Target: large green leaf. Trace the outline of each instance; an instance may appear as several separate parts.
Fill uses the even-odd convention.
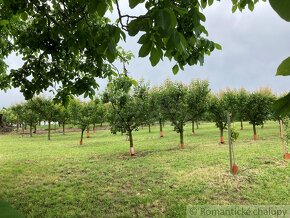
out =
[[[146,57],[150,52],[152,48],[152,43],[153,42],[149,41],[148,42],[142,45],[139,51],[139,57]]]
[[[150,59],[152,66],[156,66],[160,60],[162,58],[163,54],[162,50],[159,48],[152,48],[151,52]]]
[[[180,43],[181,37],[180,38],[180,34],[179,32],[175,30],[176,31],[173,31],[166,45],[167,47],[167,49],[172,50],[176,48],[177,48]]]
[[[278,99],[274,104],[274,109],[277,114],[280,115],[284,116],[285,115],[289,114],[290,110],[290,92],[285,96],[283,97]]]
[[[167,30],[176,26],[177,22],[175,15],[171,10],[167,9],[160,9],[162,10],[158,10],[158,12],[156,14],[155,20],[156,24],[162,28],[163,30]]]
[[[133,20],[129,23],[127,27],[128,31],[128,33],[130,36],[134,36],[137,35],[138,31],[139,33],[139,28],[138,26],[140,22],[139,23],[139,19],[134,19],[136,20]]]
[[[176,63],[172,69],[174,75],[176,75],[178,73],[179,69],[178,65]]]
[[[139,4],[145,1],[143,0],[129,0],[129,6],[132,10],[134,8]]]
[[[290,1],[288,0],[269,0],[272,7],[278,14],[281,18],[289,22],[290,22]]]
[[[276,75],[286,76],[290,75],[290,57],[289,57],[283,61],[279,66],[277,70]]]

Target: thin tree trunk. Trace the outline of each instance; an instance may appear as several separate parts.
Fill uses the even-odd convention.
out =
[[[240,122],[240,126],[241,128],[239,129],[243,130],[243,120],[241,118]]]
[[[89,125],[87,128],[87,136],[85,137],[90,138],[90,134]]]
[[[196,124],[196,128],[199,129],[199,121],[197,119]]]
[[[52,139],[51,138],[50,136],[51,132],[51,122],[52,121],[48,120],[48,140]]]
[[[63,135],[65,135],[65,122],[62,123],[63,131]]]
[[[149,129],[149,133],[151,133],[151,125],[150,124],[148,125]]]
[[[19,121],[17,119],[17,133],[19,133]]]
[[[282,132],[282,127],[283,129],[282,124],[283,126],[282,121],[283,120],[279,120],[279,131],[280,135],[279,133],[281,139],[283,137]]]
[[[193,119],[192,121],[192,133],[194,136],[195,132],[195,123]]]
[[[257,140],[257,136],[256,127],[255,123],[253,123],[253,132],[254,134],[253,139],[256,140]]]
[[[32,137],[32,123],[30,126],[30,137]]]
[[[180,148],[183,149],[184,149],[184,142],[183,129],[179,132],[180,136]]]
[[[85,129],[84,127],[81,131],[81,134],[80,145],[84,144],[83,143],[83,134],[85,130]]]
[[[103,125],[102,121],[100,124],[101,128]]]
[[[160,133],[160,137],[164,137],[163,128],[162,124],[162,120],[160,117],[159,119]]]
[[[130,144],[130,155],[133,156],[135,155],[134,151],[133,142],[132,132],[130,129],[128,132]]]
[[[96,130],[96,124],[94,122],[93,127],[93,131],[95,134]]]
[[[224,140],[223,131],[225,129],[221,128],[220,129],[220,143],[223,144],[224,144]]]
[[[33,133],[36,133],[37,131],[37,125],[34,125],[34,129]]]

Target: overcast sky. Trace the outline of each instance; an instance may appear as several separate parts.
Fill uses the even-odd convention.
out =
[[[209,39],[221,44],[223,48],[222,51],[214,51],[211,55],[205,58],[205,62],[203,66],[196,66],[186,67],[184,71],[180,71],[176,76],[172,75],[171,67],[176,63],[167,61],[161,62],[154,68],[150,65],[149,58],[138,58],[138,51],[141,45],[137,44],[138,38],[127,37],[127,42],[121,45],[127,50],[131,50],[136,56],[127,67],[129,74],[137,80],[143,78],[147,81],[150,81],[151,86],[158,85],[168,78],[188,83],[193,79],[208,79],[212,91],[218,91],[227,88],[239,88],[243,87],[251,91],[255,90],[261,87],[268,86],[276,93],[281,93],[289,91],[289,87],[290,77],[275,77],[276,69],[281,62],[290,55],[290,45],[289,41],[290,31],[290,24],[283,20],[273,11],[268,2],[264,3],[262,2],[257,4],[253,12],[246,10],[241,13],[237,11],[236,13],[232,14],[230,1],[216,2],[204,11],[207,19],[205,25],[209,33]],[[5,93],[0,90],[0,108],[23,101],[22,95],[16,88]],[[8,59],[8,63],[11,68],[16,68],[21,62],[19,58],[12,56]],[[143,7],[139,7],[133,11],[137,14],[144,13]],[[126,5],[122,5],[122,10],[124,14],[129,13]],[[106,81],[100,81],[102,91],[105,87]]]

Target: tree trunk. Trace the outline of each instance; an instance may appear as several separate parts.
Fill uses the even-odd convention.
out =
[[[240,122],[240,126],[241,128],[239,129],[243,130],[243,120],[241,118]]]
[[[87,136],[85,137],[90,138],[90,134],[89,125],[87,128]]]
[[[48,140],[52,139],[51,138],[50,136],[51,132],[51,122],[52,121],[48,120]]]
[[[36,133],[37,131],[37,125],[34,125],[34,129],[33,133]]]
[[[253,123],[253,132],[254,134],[253,139],[256,140],[257,140],[257,134],[256,129],[256,125],[257,124]]]
[[[194,136],[195,132],[195,123],[193,119],[192,121],[192,133]]]
[[[17,133],[19,133],[19,121],[17,119]]]
[[[149,129],[149,133],[151,133],[151,125],[150,124],[148,125]]]
[[[159,119],[160,133],[160,137],[164,137],[163,128],[162,124],[162,120],[160,117]]]
[[[199,129],[199,121],[196,121],[196,128]]]
[[[94,122],[93,127],[93,131],[95,134],[96,130],[96,124]]]
[[[81,134],[80,145],[84,144],[83,143],[83,134],[85,130],[85,129],[84,127],[81,131]]]
[[[134,150],[133,143],[132,130],[129,130],[128,132],[130,144],[130,155],[133,156],[135,155]]]
[[[103,125],[102,121],[100,124],[101,128]]]
[[[180,148],[183,149],[184,149],[184,140],[183,133],[183,129],[179,132],[180,136]]]
[[[32,123],[30,126],[30,137],[32,137]]]
[[[63,135],[65,135],[65,122],[62,123],[63,131]]]
[[[221,128],[220,129],[220,143],[223,144],[224,144],[224,140],[223,131],[225,129]]]
[[[282,132],[283,125],[282,127],[283,123],[282,125],[282,120],[279,120],[279,131],[280,135],[279,133],[281,139],[283,137]]]

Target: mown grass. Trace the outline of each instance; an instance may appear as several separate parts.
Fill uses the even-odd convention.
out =
[[[239,174],[234,176],[229,173],[228,145],[218,144],[219,134],[213,123],[202,123],[195,135],[191,135],[190,125],[186,126],[185,138],[186,148],[181,151],[178,146],[179,141],[177,133],[173,132],[170,125],[165,125],[165,138],[159,138],[158,126],[152,127],[152,132],[148,133],[147,127],[134,133],[135,157],[129,157],[129,145],[124,135],[112,135],[109,130],[100,130],[84,141],[84,145],[78,145],[80,133],[68,133],[64,135],[53,132],[51,141],[47,141],[45,134],[31,137],[18,135],[0,135],[0,199],[7,202],[27,217],[180,217],[184,217],[186,213],[186,205],[194,204],[290,204],[290,168],[287,161],[283,160],[278,124],[273,122],[268,122],[263,129],[258,128],[259,141],[252,141],[252,130],[250,125],[246,125],[235,145],[235,158],[239,168]]]

